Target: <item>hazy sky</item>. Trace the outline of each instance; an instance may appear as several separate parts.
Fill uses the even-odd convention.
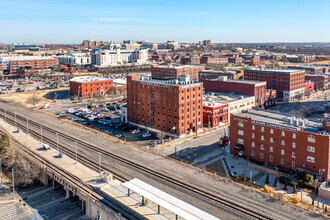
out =
[[[330,0],[198,0],[69,0],[0,0],[0,43],[79,43],[87,39],[121,41],[125,39],[144,40],[149,40],[153,42],[163,42],[167,40],[175,40],[179,42],[197,42],[204,39],[210,39],[214,42],[224,43],[239,42],[330,42]]]

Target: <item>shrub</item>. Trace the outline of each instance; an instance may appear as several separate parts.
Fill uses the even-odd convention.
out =
[[[273,192],[273,188],[266,185],[265,185],[263,189],[266,193],[271,194]]]
[[[295,196],[293,197],[292,198],[292,203],[297,204],[300,202],[299,198]]]

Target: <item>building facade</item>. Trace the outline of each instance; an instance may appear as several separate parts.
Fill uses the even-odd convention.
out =
[[[71,98],[77,97],[80,98],[89,98],[94,97],[100,95],[104,95],[108,94],[112,91],[113,85],[113,80],[108,79],[104,78],[88,76],[82,76],[80,77],[76,77],[71,79],[70,82],[70,94]]]
[[[148,50],[143,48],[139,48],[141,49],[134,49],[130,50],[122,49],[104,50],[96,51],[94,55],[94,57],[95,61],[93,61],[95,65],[96,66],[102,68],[106,67],[122,65],[131,63],[138,64],[143,65],[141,64],[146,64],[148,60]]]
[[[271,111],[253,109],[242,113],[231,115],[230,130],[230,154],[239,155],[258,162],[278,168],[282,171],[292,172],[297,170],[301,171],[305,170],[317,177],[322,177],[323,180],[330,177],[329,170],[330,165],[329,150],[329,133],[326,132],[319,121],[308,121]]]
[[[200,63],[203,64],[207,64],[212,65],[210,64],[219,65],[227,65],[228,63],[228,58],[226,57],[214,57],[206,55],[203,55],[200,59]]]
[[[157,80],[144,77],[132,76],[127,76],[127,113],[128,121],[132,124],[146,128],[155,131],[162,131],[169,135],[180,136],[193,132],[202,127],[203,85],[202,83],[194,83],[190,81],[180,80]]]
[[[305,89],[304,85],[305,81],[305,72],[302,70],[275,69],[268,69],[264,70],[254,69],[249,69],[244,71],[244,79],[248,80],[267,81],[267,89],[273,89],[277,91],[277,98],[281,98],[285,101],[292,101],[305,93]]]
[[[205,80],[209,80],[218,78],[221,76],[227,76],[228,79],[244,79],[244,71],[226,71],[208,70],[204,70],[199,72],[199,80],[200,82],[204,82]]]
[[[189,76],[191,81],[199,81],[199,71],[205,70],[205,66],[184,65],[186,66],[156,66],[156,65],[151,68],[151,72],[152,78],[157,79],[177,79],[181,75],[187,75]]]
[[[306,81],[309,81],[314,82],[314,88],[317,89],[328,89],[329,87],[328,82],[329,84],[329,75],[318,75],[306,74],[305,77]]]
[[[318,75],[319,74],[321,75],[328,72],[329,70],[329,68],[325,66],[315,66],[299,65],[295,65],[293,66],[288,66],[288,69],[296,69],[305,70],[305,73],[308,74],[314,74]]]
[[[19,56],[17,57],[0,57],[0,63],[1,65],[2,63],[4,72],[13,73],[13,74],[18,73],[19,73],[24,69],[45,69],[50,68],[58,64],[58,59],[56,58],[44,56]]]
[[[83,66],[92,64],[91,63],[91,57],[86,55],[87,54],[71,54],[67,56],[55,56],[56,59],[57,57],[59,64],[60,64],[72,66],[83,65]]]

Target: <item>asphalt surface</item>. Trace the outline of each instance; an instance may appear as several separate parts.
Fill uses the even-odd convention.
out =
[[[243,206],[267,215],[274,219],[307,219],[320,218],[320,216],[314,216],[301,209],[290,204],[279,201],[267,195],[248,190],[244,187],[234,184],[227,183],[221,178],[206,174],[199,170],[180,164],[175,161],[146,152],[139,149],[108,138],[104,135],[83,129],[63,122],[51,116],[29,111],[26,109],[14,104],[9,104],[1,103],[1,107],[8,109],[10,111],[27,116],[31,119],[82,140],[82,141],[92,144],[140,164],[173,177],[194,186],[237,203]],[[250,219],[241,213],[227,207],[195,194],[150,175],[142,172],[112,159],[103,157],[102,164],[111,170],[118,172],[129,179],[136,177],[177,197],[209,213],[222,219]],[[91,159],[98,161],[98,153],[80,146],[79,145],[78,154],[89,155]],[[75,144],[70,141],[60,137],[59,143],[72,150],[75,150]],[[55,135],[44,131],[42,134],[56,141]],[[40,128],[36,128],[30,125],[30,129],[40,131]]]

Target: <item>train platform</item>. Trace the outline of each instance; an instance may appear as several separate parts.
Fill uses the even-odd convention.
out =
[[[33,138],[22,131],[16,132],[15,126],[10,125],[2,120],[0,120],[0,126],[17,141],[30,149],[30,150],[46,160],[51,161],[55,165],[61,168],[72,175],[77,177],[88,184],[102,191],[102,195],[111,197],[135,211],[148,219],[162,220],[176,218],[176,214],[163,208],[159,214],[158,209],[158,204],[151,201],[146,201],[143,205],[141,199],[141,195],[134,193],[128,197],[127,192],[127,188],[120,181],[116,180],[109,182],[105,182],[101,180],[99,173],[80,163],[78,158],[77,164],[75,159],[65,155],[59,158],[59,154],[56,149],[52,148],[45,150],[40,141]],[[179,215],[176,219],[183,219]]]

